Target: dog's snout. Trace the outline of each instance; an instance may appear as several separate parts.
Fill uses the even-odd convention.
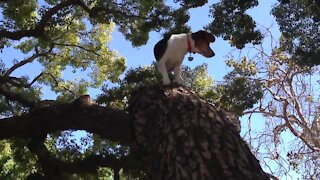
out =
[[[212,50],[212,53],[208,56],[211,57],[215,56],[215,54]]]
[[[208,48],[210,49],[207,49],[206,53],[205,51],[205,56],[209,58],[214,56],[215,54],[212,49]]]

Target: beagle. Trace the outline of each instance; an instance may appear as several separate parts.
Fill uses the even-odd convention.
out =
[[[157,43],[154,47],[154,55],[157,62],[159,72],[162,74],[163,80],[163,85],[168,85],[171,83],[167,73],[174,71],[175,77],[173,81],[174,82],[184,86],[186,85],[180,74],[181,69],[180,68],[184,58],[185,54],[188,52],[198,53],[208,58],[214,56],[215,54],[208,44],[215,41],[215,37],[211,34],[203,30],[201,30],[194,33],[174,34],[170,36],[164,38]]]

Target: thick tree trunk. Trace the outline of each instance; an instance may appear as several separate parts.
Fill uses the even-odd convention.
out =
[[[239,134],[239,120],[230,113],[215,106],[199,98],[198,95],[191,91],[181,87],[151,87],[140,89],[133,97],[130,102],[129,112],[133,116],[134,132],[134,148],[144,159],[152,180],[195,180],[242,179],[251,180],[269,179],[266,173],[263,172],[258,161],[250,151],[247,145],[242,139]]]

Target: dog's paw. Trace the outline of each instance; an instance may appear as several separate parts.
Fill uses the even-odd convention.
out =
[[[171,83],[170,79],[163,79],[163,85],[165,85],[166,86],[171,84]]]
[[[178,79],[174,79],[173,82],[178,84],[182,86],[186,86],[186,82],[181,78],[176,78]]]

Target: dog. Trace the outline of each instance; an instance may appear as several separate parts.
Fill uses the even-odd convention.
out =
[[[168,72],[174,72],[175,76],[173,82],[185,86],[186,84],[180,75],[181,71],[181,65],[183,61],[184,57],[187,52],[191,53],[198,53],[208,58],[214,56],[215,54],[211,48],[210,48],[209,44],[215,41],[215,37],[210,33],[203,30],[201,30],[194,33],[174,34],[170,36],[164,38],[155,44],[154,49],[154,55],[157,62],[158,69],[162,76],[163,80],[163,85],[169,85],[171,82],[168,76]]]

